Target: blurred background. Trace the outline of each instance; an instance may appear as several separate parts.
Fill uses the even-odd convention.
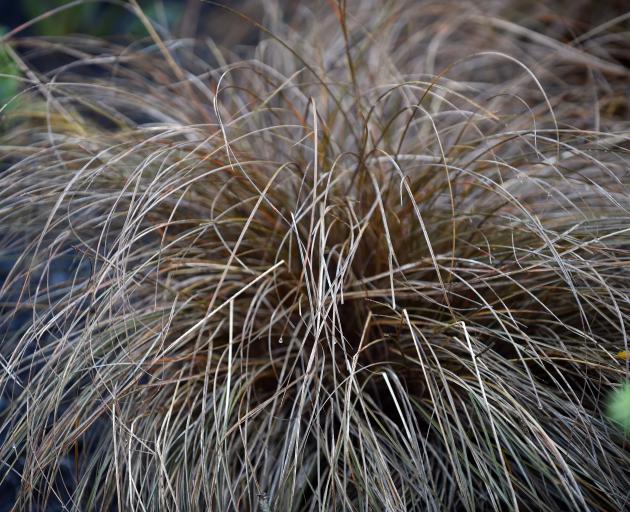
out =
[[[12,30],[40,16],[40,20],[20,31],[20,35],[59,36],[74,34],[85,34],[98,37],[144,37],[146,32],[137,16],[133,12],[131,0],[0,0],[0,27],[5,31]],[[225,11],[210,3],[199,0],[138,0],[138,4],[147,16],[163,29],[177,37],[193,37],[203,35],[210,35],[232,41],[241,41],[241,29],[234,23],[228,24],[221,22],[221,15],[225,16]],[[238,9],[244,9],[250,16],[262,13],[262,2],[248,2],[244,0],[224,0],[219,3]]]
[[[80,34],[100,38],[116,39],[125,42],[147,38],[148,34],[142,22],[135,12],[131,0],[0,0],[0,36],[13,32],[15,37],[60,37]],[[177,38],[211,37],[218,43],[227,47],[256,43],[257,33],[252,27],[220,7],[201,0],[137,0],[138,5],[154,25],[163,38]],[[18,75],[18,69],[8,56],[4,45],[0,44],[0,105],[17,92],[18,82],[2,75]],[[263,2],[243,0],[221,0],[222,4],[246,13],[255,19],[260,19],[264,14]]]
[[[87,33],[95,36],[128,35],[142,35],[142,27],[134,16],[121,5],[124,2],[92,2],[72,6],[75,2],[68,0],[21,0],[15,1],[1,0],[0,21],[5,30],[12,29],[53,9],[62,8],[60,12],[43,19],[24,30],[24,34],[33,35],[56,36],[77,33]],[[200,1],[172,0],[140,0],[140,5],[150,15],[174,26],[180,23],[185,10],[197,10],[202,7]]]
[[[0,0],[0,25],[5,31],[13,29],[39,16],[52,13],[20,32],[24,35],[56,36],[74,34],[87,34],[98,37],[109,36],[145,36],[146,32],[131,8],[131,0]],[[488,3],[504,9],[502,15],[528,26],[533,11],[548,13],[548,21],[563,25],[576,35],[614,17],[628,13],[630,6],[630,0],[461,0],[481,7]],[[224,22],[225,10],[204,0],[136,0],[141,8],[151,19],[176,37],[191,37],[207,35],[236,42],[244,42],[239,37],[243,28],[237,24]],[[267,2],[263,0],[217,0],[216,4],[222,4],[245,12],[259,21]],[[298,8],[316,3],[332,5],[336,0],[288,0],[279,2],[284,4],[284,10]],[[448,3],[448,0],[416,0],[427,5]]]

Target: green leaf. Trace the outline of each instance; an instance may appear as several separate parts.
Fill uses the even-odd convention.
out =
[[[0,107],[14,96],[18,92],[19,82],[15,77],[19,77],[19,69],[17,65],[10,56],[6,50],[6,45],[2,44],[0,47]],[[0,26],[0,36],[6,33],[6,29]]]
[[[630,435],[630,384],[627,383],[620,388],[613,391],[610,397],[608,405],[607,414],[610,420],[616,424],[628,435]]]

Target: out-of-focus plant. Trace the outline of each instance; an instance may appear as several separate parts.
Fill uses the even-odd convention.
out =
[[[610,395],[607,411],[608,418],[624,431],[626,435],[630,435],[630,382],[627,382],[622,386],[614,390]],[[624,351],[618,354],[618,358],[625,360],[630,358],[630,352]]]
[[[33,29],[36,34],[47,36],[60,36],[81,33],[89,33],[94,36],[109,36],[119,34],[130,35],[134,37],[146,37],[146,31],[138,18],[120,6],[102,2],[86,2],[57,12],[54,16],[45,17],[35,24]],[[182,16],[184,3],[177,1],[150,0],[140,3],[145,14],[150,18],[163,25],[174,26]],[[32,19],[45,13],[68,4],[70,0],[50,0],[44,3],[38,0],[23,0],[22,11],[26,19]]]
[[[612,393],[611,396],[608,407],[608,415],[611,420],[621,428],[622,428],[627,435],[630,435],[630,384],[627,383],[623,386]]]
[[[72,33],[85,32],[86,27],[90,27],[90,33],[97,35],[107,34],[112,28],[118,14],[118,9],[109,9],[104,13],[99,13],[99,4],[92,2],[66,9],[54,16],[45,18],[38,22],[34,28],[39,35],[56,36],[65,35]],[[22,0],[22,10],[28,19],[35,18],[50,10],[68,4],[69,0],[50,0],[43,2],[36,0]]]
[[[16,78],[19,74],[19,69],[8,53],[4,44],[0,44],[0,108],[17,93],[18,87],[18,81]],[[4,27],[0,27],[0,37],[6,33],[6,29]]]

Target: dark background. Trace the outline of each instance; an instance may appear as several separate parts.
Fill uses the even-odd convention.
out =
[[[146,37],[146,31],[138,18],[131,10],[129,0],[114,0],[86,1],[78,5],[62,9],[72,0],[0,0],[0,31],[6,32],[19,27],[38,16],[43,15],[61,7],[60,11],[45,17],[39,21],[20,30],[19,36],[61,36],[75,34],[85,34],[98,37],[130,37],[137,38]],[[236,23],[236,18],[222,9],[201,0],[138,0],[138,3],[147,16],[163,31],[174,37],[188,37],[209,36],[227,43],[235,43],[242,42],[243,23]],[[246,2],[246,0],[220,0],[220,3],[245,12],[250,15],[259,19],[262,9],[262,2]]]

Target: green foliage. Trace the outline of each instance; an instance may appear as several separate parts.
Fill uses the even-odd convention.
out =
[[[63,10],[40,21],[34,26],[38,34],[49,36],[57,36],[88,31],[96,35],[105,34],[112,30],[111,23],[114,21],[111,16],[96,17],[99,6],[95,1]],[[43,2],[36,0],[23,0],[22,8],[27,17],[32,19],[46,12],[69,3],[69,0],[50,0]]]
[[[630,384],[626,383],[626,384],[612,392],[609,400],[607,414],[611,421],[618,425],[628,435],[630,435]]]
[[[49,36],[61,36],[70,34],[87,33],[93,36],[110,36],[114,34],[130,35],[136,37],[145,37],[147,34],[140,20],[129,11],[119,6],[94,2],[87,2],[60,11],[37,22],[33,28],[38,35]],[[161,0],[150,0],[140,3],[146,15],[164,25],[172,26],[176,24],[183,12],[183,2],[165,2]],[[31,19],[69,3],[69,0],[51,0],[44,2],[37,0],[23,0],[22,8],[26,16]]]
[[[0,45],[0,108],[17,93],[19,85],[18,81],[15,77],[19,76],[19,69],[17,65],[9,55],[4,45]],[[6,32],[6,28],[0,27],[0,37]]]

